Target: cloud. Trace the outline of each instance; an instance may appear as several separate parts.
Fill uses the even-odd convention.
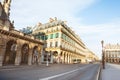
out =
[[[28,25],[32,25],[32,26],[39,22],[39,21],[43,23],[46,23],[50,17],[58,17],[58,19],[64,20],[68,21],[68,25],[69,23],[72,27],[74,23],[74,26],[78,24],[81,19],[82,18],[77,18],[75,15],[76,12],[79,11],[83,10],[84,9],[93,4],[96,0],[29,0],[29,2],[24,0],[12,0],[11,11],[11,20],[14,20],[15,22],[16,29],[22,28],[27,26]]]
[[[98,55],[99,55],[100,58],[101,54],[101,40],[104,40],[105,44],[112,43],[110,44],[115,44],[120,43],[120,36],[119,38],[120,30],[120,26],[119,28],[120,24],[120,19],[117,19],[113,21],[108,23],[103,24],[91,25],[85,25],[87,26],[83,25],[82,27],[82,25],[78,27],[80,29],[76,30],[78,34],[82,35],[80,36],[89,49],[96,53]]]

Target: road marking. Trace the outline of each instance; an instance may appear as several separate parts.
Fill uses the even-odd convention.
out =
[[[97,75],[96,80],[99,80],[100,72],[101,72],[101,68],[100,66],[97,72]]]
[[[81,69],[87,68],[89,66],[84,66],[86,67],[76,69],[68,72],[63,73],[56,75],[45,78],[39,79],[40,80],[48,80],[58,77],[71,73],[77,71]]]

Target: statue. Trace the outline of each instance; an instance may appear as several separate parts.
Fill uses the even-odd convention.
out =
[[[49,22],[53,22],[55,20],[53,18],[49,18]]]
[[[7,13],[7,15],[9,19],[10,11],[9,13],[10,9],[11,0],[5,0],[3,1],[3,5],[6,15]]]
[[[41,26],[43,24],[39,22],[37,25],[37,26]]]

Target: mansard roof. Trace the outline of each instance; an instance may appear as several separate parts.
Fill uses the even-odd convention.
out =
[[[105,47],[105,49],[119,49],[120,51],[120,44],[106,44]]]
[[[64,21],[58,20],[54,20],[54,21],[47,23],[39,25],[37,25],[35,26],[35,30],[33,31],[38,31],[44,29],[45,29],[56,26],[60,25],[65,26],[66,26],[64,23]]]

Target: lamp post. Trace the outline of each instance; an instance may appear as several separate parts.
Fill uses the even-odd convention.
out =
[[[103,40],[101,41],[102,47],[102,66],[104,70],[105,68],[105,56],[103,46],[104,48],[104,41]]]

